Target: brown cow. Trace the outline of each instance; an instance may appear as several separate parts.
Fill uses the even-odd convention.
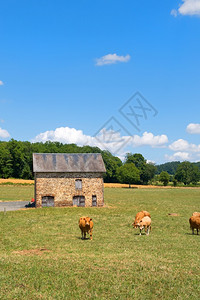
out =
[[[189,219],[190,227],[192,230],[192,234],[194,234],[194,229],[198,230],[197,231],[197,235],[198,235],[198,231],[200,228],[200,217],[196,216],[193,216]]]
[[[90,240],[92,240],[92,236],[93,224],[92,218],[88,217],[80,217],[79,222],[79,227],[81,231],[82,235],[82,239],[86,239],[86,233],[90,234]]]
[[[194,216],[200,217],[200,212],[195,212],[191,215]]]
[[[134,222],[132,224],[133,227],[136,228],[139,226],[137,225],[140,220],[146,216],[150,217],[151,219],[150,213],[146,211],[143,211],[139,212],[136,214]]]
[[[137,223],[137,225],[140,229],[140,234],[141,236],[142,229],[145,228],[146,235],[149,235],[149,231],[151,230],[151,218],[149,216],[145,216],[144,218]]]

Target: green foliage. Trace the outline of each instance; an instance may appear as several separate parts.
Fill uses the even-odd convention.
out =
[[[117,182],[118,178],[117,177],[117,169],[122,166],[122,162],[121,161],[118,157],[114,157],[109,151],[102,151],[102,155],[105,165],[107,171],[105,175],[104,180],[106,182]]]
[[[148,182],[154,178],[156,170],[156,168],[153,164],[149,163],[148,165],[147,162],[144,166],[144,167],[140,175],[140,180],[142,184],[148,184]]]
[[[172,180],[174,188],[175,187],[176,187],[178,182],[177,181],[174,177]]]
[[[86,146],[80,147],[74,144],[64,144],[57,142],[52,142],[48,141],[44,143],[31,143],[27,141],[23,142],[12,139],[8,142],[0,142],[0,178],[8,178],[12,177],[14,178],[33,179],[33,169],[32,154],[35,153],[101,153],[106,167],[107,172],[105,175],[105,182],[116,182],[117,180],[116,174],[117,168],[121,166],[122,164],[121,160],[117,157],[113,156],[109,151],[103,151],[97,147]]]
[[[177,168],[180,164],[180,161],[175,161],[173,162],[169,162],[159,165],[157,165],[157,169],[156,174],[160,174],[162,171],[166,171],[168,174],[173,175],[176,173]]]
[[[10,152],[8,148],[7,147],[7,143],[5,142],[0,142],[0,177],[4,178],[8,178],[12,176],[13,171],[12,164],[12,157]]]
[[[200,179],[200,172],[197,166],[187,161],[183,161],[178,167],[175,175],[175,179],[180,182],[182,182],[186,185],[191,184],[189,183],[197,184],[197,183]]]
[[[146,160],[145,159],[142,155],[142,154],[137,153],[133,154],[131,153],[127,153],[125,161],[125,164],[133,163],[139,171],[140,173],[140,184],[148,184],[148,180],[149,182],[154,176],[156,171],[156,167],[152,164],[147,164]]]
[[[159,180],[163,183],[164,187],[165,185],[166,187],[169,182],[169,178],[170,178],[169,174],[165,171],[162,171],[159,177]]]
[[[125,163],[134,163],[134,164],[139,170],[143,170],[143,169],[145,165],[146,161],[142,155],[142,154],[137,153],[133,154],[131,153],[127,153],[125,161]]]
[[[133,163],[127,163],[117,169],[117,177],[119,182],[124,183],[131,185],[131,184],[135,184],[139,183],[140,179],[140,172]]]

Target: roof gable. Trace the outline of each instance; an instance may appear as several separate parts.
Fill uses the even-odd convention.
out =
[[[104,163],[102,157],[100,153],[33,153],[33,172],[89,172],[96,172],[105,173],[106,171]]]

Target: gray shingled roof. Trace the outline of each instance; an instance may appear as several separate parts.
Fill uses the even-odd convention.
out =
[[[106,172],[105,166],[102,158],[101,154],[97,153],[60,153],[33,153],[33,171],[36,172],[102,172],[102,173]]]

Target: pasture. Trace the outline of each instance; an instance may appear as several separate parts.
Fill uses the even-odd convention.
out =
[[[147,189],[105,188],[105,208],[54,208],[30,209],[14,212],[0,213],[0,299],[121,299],[199,299],[200,291],[199,277],[200,273],[200,259],[199,255],[200,243],[200,236],[192,235],[188,221],[193,212],[200,210],[200,189]],[[150,211],[152,218],[152,231],[149,236],[139,236],[139,230],[131,227],[136,212],[144,209]],[[84,214],[92,217],[94,222],[93,241],[88,240],[81,240],[81,233],[78,227],[78,218]],[[26,198],[33,186],[22,186],[20,198]],[[178,213],[176,217],[168,216],[168,213]],[[11,186],[5,186],[8,190]]]

